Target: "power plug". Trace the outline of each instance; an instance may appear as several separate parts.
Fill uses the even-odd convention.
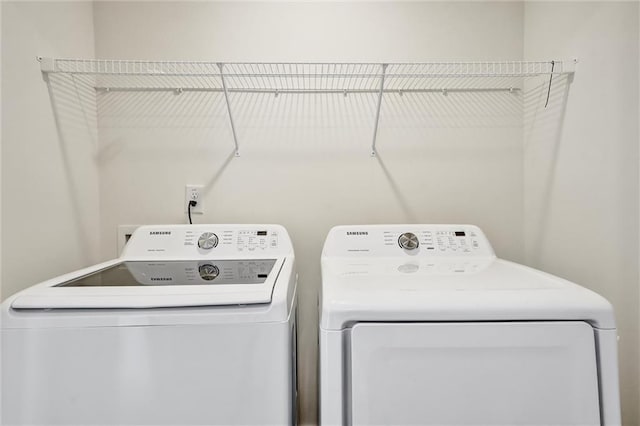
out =
[[[185,193],[184,210],[187,214],[189,206],[189,203],[194,202],[197,204],[191,206],[191,214],[204,214],[204,209],[202,195],[203,185],[185,185]]]

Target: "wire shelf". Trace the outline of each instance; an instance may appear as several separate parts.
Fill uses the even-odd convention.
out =
[[[229,92],[270,93],[379,93],[381,77],[385,79],[384,92],[406,92],[468,89],[472,90],[511,89],[519,78],[573,72],[564,61],[534,61],[472,62],[392,63],[234,63],[159,61],[63,59],[41,58],[41,68],[44,73],[66,73],[82,79],[99,90],[200,90],[223,91],[222,76]]]
[[[381,103],[383,94],[393,94],[439,92],[516,92],[522,90],[524,78],[570,74],[574,72],[575,61],[523,61],[467,62],[391,63],[324,63],[296,62],[286,63],[173,61],[108,60],[43,58],[39,57],[41,68],[46,80],[49,73],[62,73],[91,87],[101,93],[113,91],[203,91],[224,93],[237,152],[237,140],[229,98],[229,93],[306,94],[376,94],[378,98],[373,134],[372,153],[375,154],[375,142]]]

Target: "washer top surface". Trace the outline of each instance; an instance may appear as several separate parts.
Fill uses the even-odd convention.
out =
[[[599,328],[615,328],[613,311],[610,303],[594,292],[565,280],[525,266],[496,258],[490,244],[480,229],[469,225],[367,225],[363,226],[340,226],[331,230],[325,243],[322,259],[321,328],[326,329],[345,329],[358,322],[389,321],[495,321],[584,320]]]
[[[95,312],[111,310],[191,308],[194,313],[198,307],[221,307],[223,313],[234,307],[254,307],[254,314],[261,309],[271,311],[271,303],[282,304],[287,298],[288,289],[293,272],[294,257],[291,242],[285,229],[277,225],[155,225],[139,227],[129,240],[121,257],[116,259],[51,279],[16,294],[3,303],[3,313],[11,312],[10,319],[18,318],[27,312],[31,315],[38,312],[91,310]]]

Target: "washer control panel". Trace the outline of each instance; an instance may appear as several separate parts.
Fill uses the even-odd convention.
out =
[[[222,247],[233,249],[239,252],[264,252],[278,248],[278,230],[263,228],[248,229],[224,230],[218,231],[220,236],[213,232],[206,231],[201,233],[197,231],[186,231],[184,236],[185,246],[192,245],[194,238],[197,237],[197,247],[202,251],[206,251],[215,252],[219,244]]]
[[[451,252],[470,253],[480,250],[481,242],[481,238],[477,232],[473,230],[422,230],[416,235],[412,233],[402,233],[399,238],[399,243],[402,248],[410,250],[418,248],[421,243],[426,250],[432,250],[436,252]],[[406,247],[406,234],[412,235],[414,241]],[[389,235],[393,235],[394,231],[386,231],[385,243],[389,246]]]
[[[468,257],[491,257],[495,256],[493,249],[481,230],[477,227],[472,225],[366,225],[362,226],[341,226],[333,228],[327,238],[322,256],[377,257],[415,256]]]
[[[290,239],[285,229],[277,225],[153,225],[138,228],[134,233],[124,249],[122,257],[129,258],[144,258],[150,256],[154,258],[193,259],[202,257],[217,258],[228,256],[234,258],[243,257],[252,258],[268,256],[289,255],[293,251]],[[211,276],[213,271],[202,271],[207,276]]]

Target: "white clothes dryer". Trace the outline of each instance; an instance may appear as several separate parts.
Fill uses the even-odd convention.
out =
[[[29,288],[7,299],[2,305],[2,424],[123,425],[127,424],[180,425],[284,425],[296,422],[296,274],[293,248],[286,230],[278,225],[156,225],[137,228],[120,258],[55,278]]]
[[[322,425],[620,425],[617,356],[617,334],[612,306],[596,293],[570,282],[524,266],[496,258],[492,246],[478,227],[466,225],[379,225],[375,226],[342,226],[331,229],[322,252],[322,287],[320,299],[320,421]]]

